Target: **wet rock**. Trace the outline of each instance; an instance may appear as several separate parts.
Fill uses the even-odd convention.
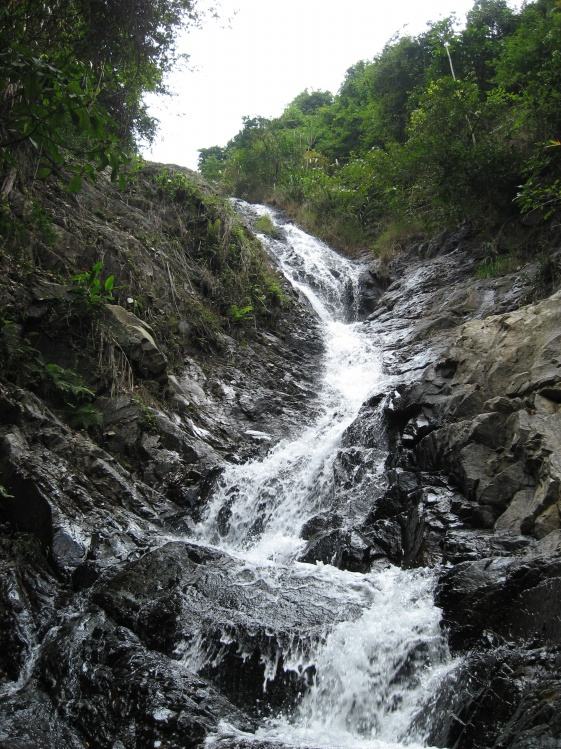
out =
[[[268,708],[290,704],[307,682],[309,673],[282,670],[284,659],[294,653],[306,653],[332,622],[358,617],[361,608],[345,590],[331,583],[327,590],[320,568],[315,576],[290,568],[282,570],[277,588],[259,569],[216,550],[187,543],[169,543],[131,563],[115,574],[106,576],[95,587],[93,597],[117,622],[133,630],[148,647],[188,663],[197,663],[201,673],[211,679],[235,704],[254,708],[262,703]],[[266,683],[267,697],[262,693]]]
[[[303,539],[308,541],[317,536],[333,529],[340,528],[343,521],[342,517],[336,514],[323,513],[312,517],[304,524],[301,530],[301,536]]]
[[[339,568],[357,572],[365,572],[369,570],[373,559],[384,555],[363,537],[358,531],[335,529],[330,532],[317,535],[310,541],[299,558],[300,562],[311,563],[322,562]]]
[[[114,334],[117,342],[140,375],[147,378],[159,378],[165,371],[167,367],[167,359],[155,342],[154,334],[147,323],[141,320],[129,310],[127,310],[119,305],[105,304],[107,322]]]
[[[147,247],[146,201],[135,208],[136,195],[126,202],[102,179],[102,187],[84,186],[79,221],[73,204],[60,200],[60,258],[62,272],[87,268],[102,255],[106,272],[120,277],[128,267],[127,289],[150,310],[152,327],[120,305],[106,305],[94,321],[103,327],[103,356],[113,347],[125,355],[136,377],[134,393],[110,393],[105,377],[97,378],[99,352],[90,350],[89,319],[69,323],[66,312],[72,295],[40,269],[17,288],[6,287],[9,307],[19,318],[13,329],[18,346],[28,340],[50,358],[83,375],[89,386],[100,394],[93,405],[103,414],[103,428],[79,431],[69,428],[63,408],[37,381],[27,383],[36,393],[0,382],[0,746],[121,749],[199,745],[223,718],[249,731],[255,727],[205,680],[190,673],[181,658],[203,659],[196,638],[203,632],[213,656],[205,666],[207,675],[242,704],[268,701],[262,690],[266,680],[275,705],[293,702],[310,673],[284,673],[282,648],[303,647],[324,637],[323,614],[325,579],[316,579],[307,590],[313,601],[279,597],[260,570],[246,567],[224,555],[194,562],[195,551],[172,567],[164,554],[135,576],[135,563],[167,535],[191,533],[226,457],[239,462],[299,427],[313,407],[322,350],[318,323],[296,293],[287,288],[281,323],[223,338],[201,353],[201,333],[188,317],[194,294],[183,256],[174,262],[166,247]],[[115,594],[114,622],[90,601],[119,571],[130,570],[133,581]],[[333,618],[359,615],[356,601],[348,602]],[[64,334],[50,325],[59,310],[64,310]],[[173,354],[176,376],[169,374],[166,354]],[[135,616],[127,595],[140,601]],[[100,344],[97,328],[90,341]],[[327,608],[338,608],[327,595]]]
[[[26,467],[26,463],[31,458],[30,447],[25,437],[16,427],[13,431],[7,433],[0,441],[0,459],[5,489],[9,495],[0,508],[0,516],[4,519],[16,530],[35,534],[43,543],[48,544],[52,538],[53,528],[52,511],[48,493],[45,489],[45,482],[34,481]]]
[[[248,735],[234,729],[233,730],[226,727],[221,727],[219,733],[211,737],[207,742],[209,749],[216,747],[217,749],[298,749],[299,745],[288,742],[280,742],[276,740],[268,740]],[[313,744],[307,744],[307,749],[317,749]]]
[[[103,427],[105,443],[112,452],[131,456],[136,451],[142,430],[144,417],[138,401],[134,400],[130,396],[123,395],[112,398],[98,398],[96,404],[103,416]]]
[[[153,429],[158,439],[160,445],[165,449],[176,452],[187,462],[194,463],[201,457],[197,452],[192,443],[188,440],[184,431],[181,427],[165,414],[161,412],[150,411],[153,422]]]
[[[0,695],[3,690],[15,685],[32,663],[35,651],[42,638],[53,621],[58,603],[58,581],[50,566],[41,543],[35,538],[29,535],[10,535],[4,527],[0,543]]]
[[[418,475],[400,468],[387,471],[388,488],[376,503],[361,527],[364,537],[378,550],[382,551],[392,562],[406,566],[414,566],[426,560],[428,533],[431,527],[427,522],[429,517],[422,502],[423,494]],[[438,514],[433,510],[433,519]]]
[[[83,749],[84,745],[83,738],[60,718],[50,698],[35,685],[28,688],[0,701],[0,749],[63,749]]]
[[[493,643],[504,641],[515,641],[534,642],[538,646],[561,645],[561,558],[530,557],[528,558],[494,558],[462,563],[442,575],[435,600],[443,610],[443,624],[449,629],[451,646],[455,649],[472,647],[482,641]]]
[[[358,280],[358,310],[359,318],[364,318],[371,314],[375,309],[384,291],[389,284],[389,279],[383,275],[374,264],[361,273]]]
[[[423,413],[410,419],[405,426],[401,434],[401,440],[403,445],[411,450],[421,439],[435,429],[436,425],[429,420]]]
[[[209,732],[215,730],[220,720],[232,721],[247,731],[252,729],[252,723],[204,680],[195,676],[180,662],[168,660],[163,654],[147,651],[131,632],[106,620],[102,613],[94,609],[88,613],[74,617],[60,628],[47,644],[41,664],[41,677],[55,704],[54,714],[76,729],[89,742],[103,749],[111,749],[118,741],[126,749],[147,748],[161,745],[175,749],[199,746]]]
[[[558,648],[549,651],[544,648],[528,649],[505,646],[491,652],[478,652],[470,654],[459,667],[443,680],[426,713],[432,717],[426,741],[437,746],[453,746],[460,749],[556,749],[561,743],[561,652]],[[422,724],[422,718],[417,721]]]
[[[151,529],[162,526],[166,515],[173,507],[163,495],[137,480],[110,455],[99,447],[88,436],[69,431],[40,401],[31,399],[21,391],[3,389],[4,402],[12,405],[11,421],[20,423],[21,427],[5,422],[0,431],[0,466],[3,484],[11,496],[0,504],[0,517],[14,530],[33,534],[47,549],[60,572],[70,576],[87,554],[89,560],[96,558],[116,559],[125,556],[144,542]],[[146,524],[143,531],[139,531],[139,519]]]
[[[447,530],[442,542],[442,559],[444,563],[458,564],[462,562],[479,560],[484,558],[517,556],[538,549],[538,544],[531,538],[508,532],[485,532],[480,529],[478,531],[462,528],[451,528]]]
[[[73,532],[73,529],[60,527],[54,531],[51,543],[51,557],[56,567],[62,572],[66,574],[71,574],[79,566],[86,556],[87,548],[79,537],[77,532]]]

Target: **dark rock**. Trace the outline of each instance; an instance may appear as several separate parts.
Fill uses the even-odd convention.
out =
[[[411,449],[425,436],[435,429],[437,425],[432,422],[424,413],[410,419],[401,432],[401,440],[403,445]]]
[[[159,444],[164,448],[179,453],[186,462],[194,463],[201,457],[186,436],[185,432],[164,413],[151,411],[154,422],[154,430],[159,440]]]
[[[80,736],[60,718],[50,698],[35,685],[28,688],[0,701],[0,749],[64,749],[83,749],[84,743],[82,736]]]
[[[86,556],[87,550],[79,539],[75,537],[69,528],[58,528],[54,533],[51,545],[51,556],[56,567],[63,573],[70,574],[79,566]]]
[[[462,749],[555,749],[561,745],[561,652],[558,648],[548,651],[544,648],[526,650],[513,647],[502,647],[492,652],[470,654],[459,667],[444,679],[425,714],[431,716],[427,740],[431,745],[456,747]],[[416,719],[422,725],[423,715]]]
[[[119,345],[140,375],[147,378],[158,378],[163,375],[167,367],[167,360],[165,356],[156,344],[153,331],[147,323],[141,320],[129,310],[114,304],[106,304],[105,307],[107,323],[113,332]]]
[[[107,446],[112,452],[127,455],[133,454],[137,448],[142,431],[144,416],[138,402],[127,396],[118,396],[114,398],[97,398],[96,405],[103,414],[103,426],[105,442]]]
[[[490,642],[516,640],[536,643],[536,646],[561,644],[561,559],[531,558],[494,558],[461,563],[442,575],[435,600],[443,610],[443,623],[449,630],[450,645],[455,649],[472,647],[490,636]]]
[[[527,553],[532,550],[537,548],[536,542],[531,538],[506,532],[493,533],[489,531],[485,532],[481,530],[481,523],[477,522],[478,531],[461,528],[449,528],[442,541],[442,562],[456,564],[467,561],[474,561],[486,558],[503,556],[508,557]]]
[[[360,274],[358,281],[358,310],[359,318],[364,318],[371,314],[376,307],[384,291],[389,284],[389,280],[380,274],[375,267],[367,268]]]
[[[393,519],[382,519],[369,522],[368,519],[361,529],[364,536],[370,545],[375,549],[379,549],[392,562],[399,564],[403,557],[402,527],[397,518]]]
[[[0,539],[0,690],[16,683],[32,664],[35,651],[53,620],[58,602],[58,591],[57,580],[49,564],[41,543],[34,537],[22,534],[13,536],[3,535]]]
[[[308,541],[317,536],[331,530],[341,527],[343,520],[341,516],[334,514],[323,513],[312,517],[304,524],[301,530],[301,536],[303,539]]]
[[[317,642],[331,622],[356,618],[360,613],[360,606],[341,588],[326,589],[322,581],[314,576],[299,576],[298,571],[290,568],[283,570],[283,585],[272,589],[259,569],[216,550],[187,543],[169,543],[126,565],[116,573],[107,575],[95,585],[93,600],[104,608],[114,620],[135,632],[147,646],[171,657],[182,657],[184,663],[198,662],[202,675],[209,677],[235,704],[254,709],[263,699],[263,686],[267,687],[267,707],[290,705],[311,676],[308,672],[283,671],[283,658],[294,651],[305,653]],[[289,584],[294,575],[299,584]]]
[[[251,731],[252,723],[204,680],[191,674],[181,662],[168,660],[163,654],[147,651],[132,633],[107,621],[101,611],[93,611],[74,617],[60,628],[47,644],[41,666],[41,676],[56,706],[52,713],[76,728],[88,742],[103,749],[111,749],[119,741],[125,749],[148,748],[160,745],[176,749],[199,746],[209,732],[215,730],[220,720],[233,721],[243,729]]]
[[[310,541],[300,556],[299,561],[307,563],[321,562],[325,564],[329,564],[339,568],[357,572],[365,572],[369,570],[372,560],[384,554],[374,548],[358,531],[335,529],[330,532],[317,535]]]

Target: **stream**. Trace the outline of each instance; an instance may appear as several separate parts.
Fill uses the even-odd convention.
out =
[[[316,597],[311,603],[344,612],[307,632],[304,624],[298,638],[278,652],[261,656],[266,661],[263,700],[267,700],[267,687],[280,669],[305,677],[306,684],[293,705],[266,716],[256,734],[246,734],[226,722],[206,741],[211,746],[232,745],[232,741],[256,741],[281,745],[319,747],[368,747],[375,749],[424,746],[424,730],[430,721],[430,696],[452,665],[439,624],[440,612],[433,603],[434,577],[430,570],[405,570],[382,563],[365,574],[340,569],[329,564],[299,562],[307,544],[301,530],[314,518],[336,515],[343,528],[350,527],[365,516],[383,481],[387,453],[381,418],[376,423],[376,405],[371,406],[375,429],[367,438],[354,425],[364,403],[391,387],[383,371],[381,350],[367,323],[356,321],[356,301],[360,264],[343,257],[266,207],[238,203],[238,209],[248,218],[267,214],[280,229],[284,239],[259,236],[292,286],[306,297],[321,323],[325,349],[323,372],[312,417],[303,419],[299,431],[274,446],[264,457],[226,468],[196,532],[196,542],[218,548],[235,558],[253,582],[257,576],[269,596],[283,595],[287,586],[301,586],[302,595]],[[184,657],[189,667],[201,672],[209,658],[202,638],[188,649]]]

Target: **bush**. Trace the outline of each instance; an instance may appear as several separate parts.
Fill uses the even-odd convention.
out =
[[[110,275],[103,279],[101,275],[103,268],[103,264],[100,260],[92,265],[91,269],[73,276],[72,281],[73,286],[72,291],[76,297],[90,307],[97,307],[103,304],[114,301],[113,295],[113,291],[115,287],[115,279],[114,275]]]
[[[278,239],[282,237],[282,232],[275,225],[271,219],[268,215],[264,214],[264,215],[258,217],[254,224],[254,228],[256,232],[264,234],[272,238]]]

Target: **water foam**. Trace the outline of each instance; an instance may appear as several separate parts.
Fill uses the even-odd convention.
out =
[[[303,649],[301,639],[283,653],[283,668],[301,671],[312,666],[316,675],[296,711],[266,723],[252,736],[225,724],[206,743],[222,747],[233,741],[265,741],[283,746],[360,747],[371,749],[397,749],[423,746],[422,737],[412,735],[410,726],[443,674],[450,668],[447,649],[439,627],[440,612],[433,603],[433,574],[429,571],[402,570],[391,566],[365,575],[337,570],[331,566],[298,564],[295,560],[305,544],[299,534],[305,520],[331,507],[338,488],[335,479],[336,462],[341,453],[343,436],[370,395],[383,389],[384,378],[380,348],[364,324],[353,320],[360,267],[292,224],[283,224],[284,240],[261,237],[284,274],[307,299],[320,320],[325,343],[325,360],[314,421],[303,426],[301,433],[274,446],[264,458],[226,468],[199,530],[199,539],[217,545],[261,568],[278,585],[278,571],[291,565],[296,575],[321,576],[329,590],[330,580],[356,588],[363,615],[327,628]],[[385,455],[382,450],[368,469],[373,477],[382,475]],[[276,214],[265,206],[243,207],[244,213],[267,214],[276,222]],[[279,662],[273,658],[265,667],[265,683],[276,674]],[[353,503],[352,490],[347,501]]]

